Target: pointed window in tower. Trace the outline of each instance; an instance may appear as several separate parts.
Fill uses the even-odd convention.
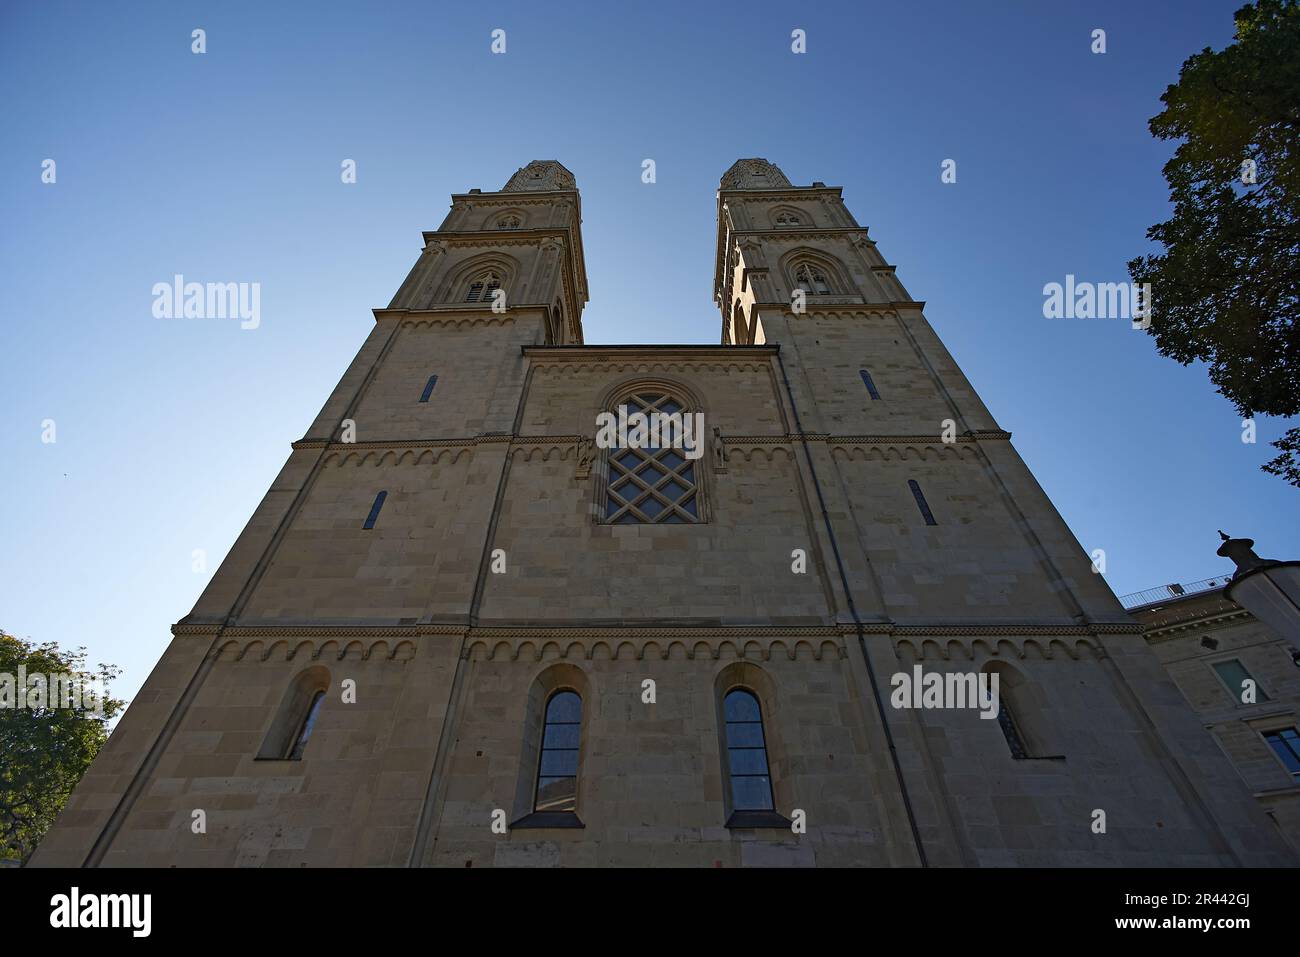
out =
[[[616,444],[609,448],[604,522],[608,524],[688,524],[701,522],[699,478],[696,467],[698,459],[687,458],[688,445],[698,448],[704,436],[696,434],[695,423],[700,420],[672,395],[654,392],[633,394],[618,404],[626,409],[626,433],[617,437]],[[644,415],[648,434],[641,442],[634,415]],[[688,424],[691,429],[689,437],[684,431]],[[623,421],[623,414],[611,413]]]
[[[831,294],[832,290],[824,270],[812,263],[802,262],[797,265],[795,271],[795,285],[809,295],[826,295]]]
[[[475,302],[492,303],[494,292],[501,287],[501,281],[499,275],[493,271],[489,271],[478,276],[470,284],[464,302]]]

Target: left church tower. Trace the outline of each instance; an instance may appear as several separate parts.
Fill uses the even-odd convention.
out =
[[[581,317],[587,298],[579,196],[572,173],[556,161],[534,161],[516,172],[500,191],[457,193],[440,229],[425,233],[422,253],[386,309],[375,309],[375,326],[192,610],[173,630],[174,638],[31,861],[34,866],[404,865],[408,862],[427,803],[444,718],[454,704],[463,639],[474,623],[490,558],[491,530],[526,384],[525,346],[583,344]],[[297,760],[306,733],[316,762]],[[342,703],[350,687],[356,703]]]

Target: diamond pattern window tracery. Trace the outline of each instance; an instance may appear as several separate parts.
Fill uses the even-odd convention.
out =
[[[686,524],[700,522],[698,479],[696,469],[698,460],[687,459],[682,448],[651,446],[642,448],[618,447],[610,449],[604,521],[609,524]],[[649,416],[654,413],[687,415],[686,408],[669,394],[647,393],[628,397],[622,404],[627,406],[628,415],[639,412]]]

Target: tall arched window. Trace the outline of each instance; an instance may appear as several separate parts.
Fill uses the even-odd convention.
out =
[[[582,700],[576,691],[566,689],[555,692],[547,701],[534,802],[534,812],[576,812],[578,767],[582,713]]]
[[[756,695],[746,688],[733,688],[724,698],[724,716],[726,728],[727,765],[733,811],[774,811],[774,806],[760,702]]]
[[[483,302],[488,303],[492,302],[495,290],[501,287],[501,278],[495,271],[487,271],[474,279],[469,286],[464,302]]]
[[[802,289],[809,295],[822,295],[831,294],[832,288],[825,272],[820,266],[809,262],[801,262],[796,267],[794,273],[796,287]]]
[[[620,435],[609,449],[604,521],[609,524],[680,524],[695,523],[701,521],[699,483],[696,466],[699,459],[686,458],[687,445],[700,448],[705,436],[697,434],[696,419],[683,403],[666,393],[646,392],[629,396],[618,404],[626,407],[629,425],[626,436]],[[639,441],[630,417],[637,413],[644,415],[648,431],[644,441]],[[691,430],[689,436],[684,433],[688,425]]]
[[[310,667],[297,676],[286,691],[257,756],[258,760],[301,760],[317,723],[330,682],[329,671],[318,665]]]

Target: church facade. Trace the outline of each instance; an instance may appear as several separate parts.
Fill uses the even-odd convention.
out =
[[[1011,866],[1286,865],[1296,861],[1190,708],[922,314],[836,187],[796,187],[767,160],[742,159],[724,174],[718,194],[714,293],[721,317],[718,345],[586,346],[581,323],[587,296],[579,194],[572,174],[556,161],[530,162],[499,191],[459,193],[410,272],[272,486],[35,856],[34,866]],[[602,440],[602,415],[634,425]]]

